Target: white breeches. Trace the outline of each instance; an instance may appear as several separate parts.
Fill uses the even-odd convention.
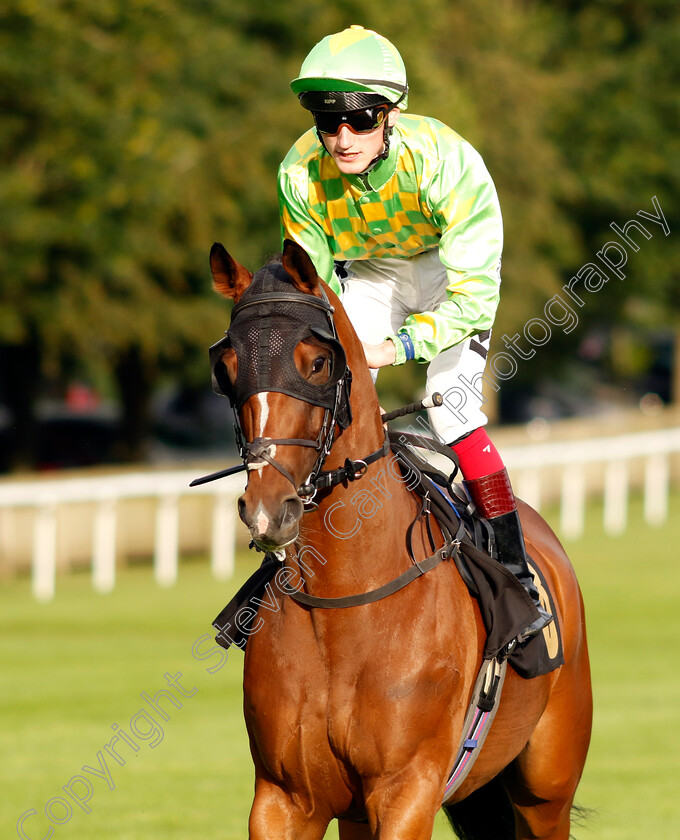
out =
[[[407,316],[416,313],[435,310],[445,299],[447,282],[446,271],[439,258],[438,250],[434,249],[410,259],[385,258],[345,262],[344,271],[349,275],[341,280],[343,286],[342,303],[360,339],[369,344],[381,344],[388,335],[397,333]],[[490,332],[484,336],[475,336],[443,351],[428,364],[426,388],[428,395],[438,390],[444,397],[444,405],[428,410],[428,423],[441,441],[448,444],[488,422],[482,410],[481,381],[489,346]],[[379,371],[373,371],[375,380]]]

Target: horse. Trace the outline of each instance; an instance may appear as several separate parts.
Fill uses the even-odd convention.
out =
[[[288,239],[282,253],[253,275],[216,242],[210,253],[214,289],[235,303],[234,311],[252,315],[244,329],[214,346],[215,374],[232,401],[248,482],[237,508],[256,548],[278,555],[287,586],[272,587],[251,621],[244,661],[244,714],[255,771],[255,792],[248,823],[251,840],[320,840],[336,818],[340,840],[424,840],[430,838],[463,730],[464,718],[483,655],[485,631],[478,606],[454,564],[443,562],[387,597],[347,608],[321,609],[290,596],[339,599],[380,588],[431,554],[432,536],[441,542],[442,532],[419,515],[421,504],[385,450],[385,431],[377,394],[360,342],[336,294],[320,280],[308,254]],[[473,768],[444,808],[455,831],[467,840],[568,840],[572,806],[588,750],[592,705],[583,602],[573,569],[555,534],[533,509],[518,501],[528,552],[552,590],[565,663],[549,673],[525,680],[509,667],[495,720]],[[277,280],[265,309],[267,276]],[[314,484],[322,466],[330,481]],[[351,389],[342,375],[351,370]]]

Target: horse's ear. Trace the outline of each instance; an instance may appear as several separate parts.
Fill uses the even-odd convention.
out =
[[[292,240],[285,238],[282,259],[282,265],[291,278],[294,287],[302,292],[320,297],[319,278],[313,263],[306,251],[298,244]]]
[[[245,268],[234,260],[221,243],[213,243],[210,253],[210,265],[215,289],[224,296],[237,301],[251,282],[252,274]]]

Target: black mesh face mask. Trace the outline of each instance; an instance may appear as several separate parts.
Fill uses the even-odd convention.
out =
[[[323,472],[323,464],[333,445],[337,427],[345,431],[352,423],[350,396],[352,376],[336,331],[333,315],[334,311],[321,287],[321,298],[299,291],[294,287],[280,257],[272,260],[255,274],[232,311],[231,325],[225,337],[210,347],[210,362],[214,392],[229,398],[233,410],[236,441],[244,463],[194,480],[193,487],[243,470],[254,464],[272,466],[292,484],[304,505],[318,508],[314,498],[320,489],[328,490],[340,483],[355,481],[364,475],[368,466],[389,453],[389,440],[386,432],[383,446],[358,461],[346,457],[344,466]],[[324,409],[324,415],[316,439],[256,437],[249,441],[244,439],[238,412],[250,397],[261,392],[279,392]],[[328,382],[314,385],[300,374],[295,364],[295,348],[306,338],[322,343],[331,349],[331,367]],[[279,445],[313,448],[319,454],[306,480],[300,485],[285,463],[273,457]],[[229,347],[235,352],[237,364],[236,381],[232,384],[222,357]],[[299,247],[288,241],[286,247]]]
[[[231,324],[225,337],[210,348],[210,362],[214,392],[229,397],[235,412],[253,395],[262,392],[279,392],[331,411],[336,410],[341,402],[338,385],[347,373],[346,356],[336,334],[332,316],[333,309],[326,300],[296,291],[279,259],[271,262],[255,274],[251,283],[233,310]],[[311,384],[299,373],[294,360],[294,350],[303,339],[316,339],[330,346],[332,353],[330,378],[323,385]],[[232,386],[221,358],[227,347],[233,347],[238,359],[236,380]],[[342,410],[336,418],[341,427],[345,427]]]

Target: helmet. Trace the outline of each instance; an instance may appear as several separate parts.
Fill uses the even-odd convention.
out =
[[[303,63],[298,77],[291,82],[291,89],[299,96],[301,104],[309,110],[351,111],[384,103],[396,104],[401,110],[406,110],[408,89],[405,66],[399,52],[387,39],[375,32],[354,24],[348,29],[326,37],[313,48]],[[341,95],[334,97],[328,97],[321,94],[332,92]]]

